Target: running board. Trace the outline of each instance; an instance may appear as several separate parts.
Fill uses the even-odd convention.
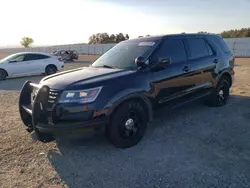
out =
[[[179,107],[187,104],[195,101],[202,98],[209,96],[211,93],[212,92],[208,92],[201,95],[197,96],[196,96],[184,101],[172,106],[172,108],[178,108]]]

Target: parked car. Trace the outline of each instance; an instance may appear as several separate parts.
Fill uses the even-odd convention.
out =
[[[96,130],[103,128],[109,141],[117,147],[122,148],[127,148],[136,145],[142,138],[146,130],[147,123],[153,119],[153,110],[159,106],[166,105],[170,107],[180,106],[196,99],[204,99],[209,105],[217,107],[225,105],[229,96],[229,90],[232,85],[234,74],[234,57],[225,42],[220,36],[207,34],[177,34],[154,37],[142,38],[124,41],[118,44],[99,58],[89,67],[84,67],[50,76],[43,78],[39,84],[35,84],[29,81],[25,83],[21,92],[19,104],[20,112],[23,123],[27,126],[27,130],[36,134],[40,141],[47,142],[54,140],[54,133],[59,131],[69,131],[90,128]],[[32,99],[27,96],[33,96]]]
[[[1,60],[0,61],[0,80],[4,80],[6,77],[11,76],[18,76],[23,75],[38,74],[45,73],[49,75],[53,74],[60,70],[63,70],[64,66],[62,59],[57,57],[42,53],[34,52],[23,52],[19,53],[13,54]]]
[[[71,61],[78,60],[79,57],[77,52],[73,50],[59,50],[61,51],[57,51],[53,52],[53,55],[60,56],[63,60],[64,61]]]

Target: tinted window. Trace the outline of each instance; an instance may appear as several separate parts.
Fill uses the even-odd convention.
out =
[[[210,46],[206,43],[207,48],[208,52],[208,55],[211,55],[209,56],[213,55],[213,52]]]
[[[207,47],[207,45],[204,39],[198,38],[194,39],[187,39],[187,40],[189,46],[190,54],[190,58],[193,59],[207,56],[209,55]]]
[[[228,46],[224,40],[222,39],[224,38],[218,37],[214,37],[213,41],[221,48],[223,52],[227,53],[231,53],[231,52]]]
[[[37,60],[44,59],[48,58],[48,56],[40,54],[27,54],[26,53],[25,58],[26,61]]]
[[[19,62],[24,61],[24,57],[26,56],[23,55],[19,55],[10,60],[13,61]]]
[[[166,40],[163,44],[159,50],[156,55],[156,58],[171,58],[171,62],[174,63],[184,61],[188,60],[187,59],[185,48],[183,41],[181,39],[177,39],[173,40],[169,39],[171,40]]]
[[[34,57],[35,60],[44,59],[48,58],[50,57],[42,54],[36,54]]]

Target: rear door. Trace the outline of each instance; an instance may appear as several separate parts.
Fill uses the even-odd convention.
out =
[[[39,74],[45,72],[45,69],[47,65],[47,59],[49,59],[49,56],[41,54],[27,54],[25,59],[28,63],[30,67],[31,73],[34,74]]]
[[[213,51],[209,44],[208,44],[204,38],[199,36],[200,37],[188,38],[185,40],[185,44],[187,48],[188,52],[188,66],[193,72],[193,74],[195,74],[193,82],[193,87],[189,89],[192,91],[190,92],[201,93],[205,92],[212,88],[213,74],[215,70],[217,61],[216,56]]]
[[[154,95],[159,103],[164,103],[171,100],[181,97],[185,96],[194,85],[194,79],[197,75],[193,74],[188,65],[187,52],[185,48],[184,41],[183,39],[166,39],[153,56],[152,61],[153,62],[158,58],[171,58],[171,63],[166,68],[153,72],[154,76],[154,82],[152,83],[154,87]]]

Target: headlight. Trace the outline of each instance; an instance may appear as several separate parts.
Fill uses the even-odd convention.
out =
[[[87,89],[83,90],[65,91],[62,94],[60,98],[59,103],[89,103],[95,101],[95,100],[99,94],[102,88],[103,87],[97,87],[95,88]]]

